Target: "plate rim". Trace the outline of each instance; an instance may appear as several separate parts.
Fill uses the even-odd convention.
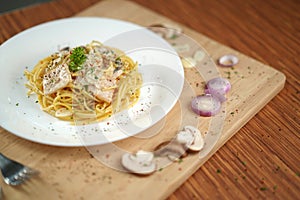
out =
[[[5,41],[0,45],[0,50],[4,48],[16,39],[17,39],[23,35],[27,34],[33,31],[47,27],[50,23],[50,25],[62,23],[67,22],[71,23],[70,22],[78,20],[103,20],[127,24],[133,27],[134,28],[146,28],[142,26],[129,21],[126,21],[118,19],[103,17],[92,17],[88,16],[86,17],[75,17],[63,18],[49,21],[38,24],[22,31],[14,35]],[[52,146],[69,147],[79,147],[95,145],[101,145],[106,143],[97,144],[97,143],[90,144],[86,144],[82,142],[81,136],[78,136],[78,141],[77,143],[73,143],[52,141],[46,140],[47,141],[42,140],[39,138],[35,139],[35,137],[30,137],[27,135],[22,134],[17,131],[12,130],[9,126],[5,126],[5,123],[1,122],[0,121],[0,126],[11,134],[24,139],[28,141],[34,142],[40,144],[48,145]],[[124,138],[122,137],[118,139],[113,141],[114,142],[128,138],[134,135],[136,135],[150,128],[156,124],[166,116],[174,107],[179,99],[183,89],[184,83],[184,78],[180,87],[178,96],[174,101],[167,112],[157,121],[150,126],[135,134],[128,136]],[[182,74],[180,74],[184,77],[184,72],[182,63],[180,63],[180,64],[182,68]],[[164,42],[170,46],[172,46],[165,40],[163,40]],[[176,52],[177,56],[180,57],[175,50],[173,51]]]

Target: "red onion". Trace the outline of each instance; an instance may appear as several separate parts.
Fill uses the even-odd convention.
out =
[[[231,67],[237,64],[239,60],[235,55],[227,54],[229,55],[225,55],[221,57],[220,57],[218,61],[219,61],[219,65],[226,67]]]
[[[229,81],[227,79],[219,77],[212,79],[207,82],[205,92],[206,94],[210,94],[214,96],[220,100],[222,102],[226,101],[225,94],[231,89],[231,85]]]
[[[206,95],[201,95],[194,98],[191,103],[191,107],[193,111],[197,114],[201,116],[208,116],[206,117],[212,116],[216,114],[220,111],[221,105],[221,101],[220,103],[219,99],[214,96],[209,94],[204,94]]]

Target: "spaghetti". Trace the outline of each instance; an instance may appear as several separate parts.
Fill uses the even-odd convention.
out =
[[[109,117],[113,114],[134,105],[138,100],[142,83],[142,78],[137,69],[137,63],[117,49],[105,46],[96,41],[92,41],[90,44],[72,49],[66,48],[43,59],[34,67],[32,71],[24,71],[28,81],[25,86],[29,89],[28,95],[37,94],[38,101],[44,111],[59,119],[81,123],[87,123],[100,121]]]

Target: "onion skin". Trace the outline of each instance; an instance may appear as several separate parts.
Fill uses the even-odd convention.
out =
[[[221,108],[221,103],[219,99],[214,96],[209,94],[204,94],[206,95],[201,95],[194,98],[191,103],[191,109],[197,114],[204,117],[208,117],[216,115],[220,110]]]

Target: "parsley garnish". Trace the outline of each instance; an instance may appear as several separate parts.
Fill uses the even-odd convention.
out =
[[[115,60],[115,64],[118,65],[122,65],[122,61],[120,57],[117,57]]]
[[[73,49],[70,56],[70,60],[69,67],[70,71],[74,72],[78,71],[82,69],[82,65],[85,61],[87,57],[86,57],[85,53],[85,49],[82,47],[77,47]]]

